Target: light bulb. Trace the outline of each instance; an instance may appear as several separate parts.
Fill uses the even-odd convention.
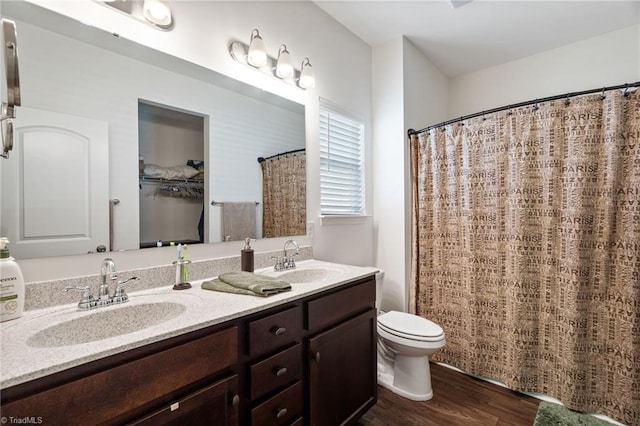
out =
[[[160,0],[145,0],[143,6],[143,14],[145,18],[150,22],[157,25],[165,27],[170,25],[172,21],[171,10],[167,4]]]
[[[267,60],[266,48],[264,42],[260,36],[258,30],[254,29],[252,33],[251,38],[247,59],[248,63],[253,66],[259,68],[266,64]]]
[[[302,63],[300,75],[298,83],[300,87],[304,89],[308,89],[314,87],[315,83],[315,79],[309,59],[305,58]]]
[[[293,66],[290,55],[284,43],[280,48],[276,68],[276,75],[281,78],[286,78],[290,77],[293,73]]]

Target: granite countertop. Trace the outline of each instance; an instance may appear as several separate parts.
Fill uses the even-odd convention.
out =
[[[115,354],[227,321],[308,296],[375,273],[379,270],[371,267],[359,267],[313,260],[299,261],[296,269],[276,273],[269,267],[255,272],[273,276],[289,275],[293,290],[265,298],[216,292],[200,289],[202,280],[192,282],[193,288],[175,292],[171,286],[129,293],[129,302],[89,311],[78,311],[76,303],[25,312],[21,318],[0,323],[1,343],[0,388],[3,389]],[[125,310],[116,325],[110,321],[101,321],[100,325],[105,333],[118,333],[129,324],[137,324],[141,318],[151,325],[143,329],[90,342],[54,347],[34,347],[34,336],[40,337],[37,342],[46,341],[52,327],[65,322],[118,309],[129,309],[135,305],[145,305],[138,308],[137,317],[128,318]],[[296,283],[300,276],[304,276],[308,282]],[[91,333],[93,330],[78,330],[77,333]]]

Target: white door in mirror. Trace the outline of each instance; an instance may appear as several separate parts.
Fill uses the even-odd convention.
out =
[[[72,254],[93,251],[100,245],[109,246],[108,123],[96,120],[22,107],[14,123],[14,137],[19,147],[11,158],[2,165],[2,219],[0,235],[8,237],[12,244],[12,254],[16,259]]]

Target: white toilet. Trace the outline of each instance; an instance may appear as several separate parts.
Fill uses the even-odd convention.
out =
[[[391,311],[377,316],[378,346],[378,383],[384,387],[401,396],[416,401],[423,401],[431,399],[433,395],[428,356],[443,348],[446,342],[443,330],[440,326],[429,320],[418,316],[402,312]],[[380,271],[376,276],[376,307],[379,313],[384,272]]]

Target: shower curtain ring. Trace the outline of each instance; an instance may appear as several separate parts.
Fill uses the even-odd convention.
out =
[[[604,100],[606,98],[605,91],[605,87],[603,87],[602,90],[601,96],[601,100]]]
[[[565,100],[564,104],[565,106],[569,106],[571,102],[570,103],[569,94],[567,94]]]
[[[625,84],[625,89],[623,95],[624,97],[628,97],[630,93],[628,90],[629,90],[629,84]]]
[[[533,110],[536,111],[539,109],[538,103],[538,99],[537,100],[536,98],[535,103],[533,107]]]

